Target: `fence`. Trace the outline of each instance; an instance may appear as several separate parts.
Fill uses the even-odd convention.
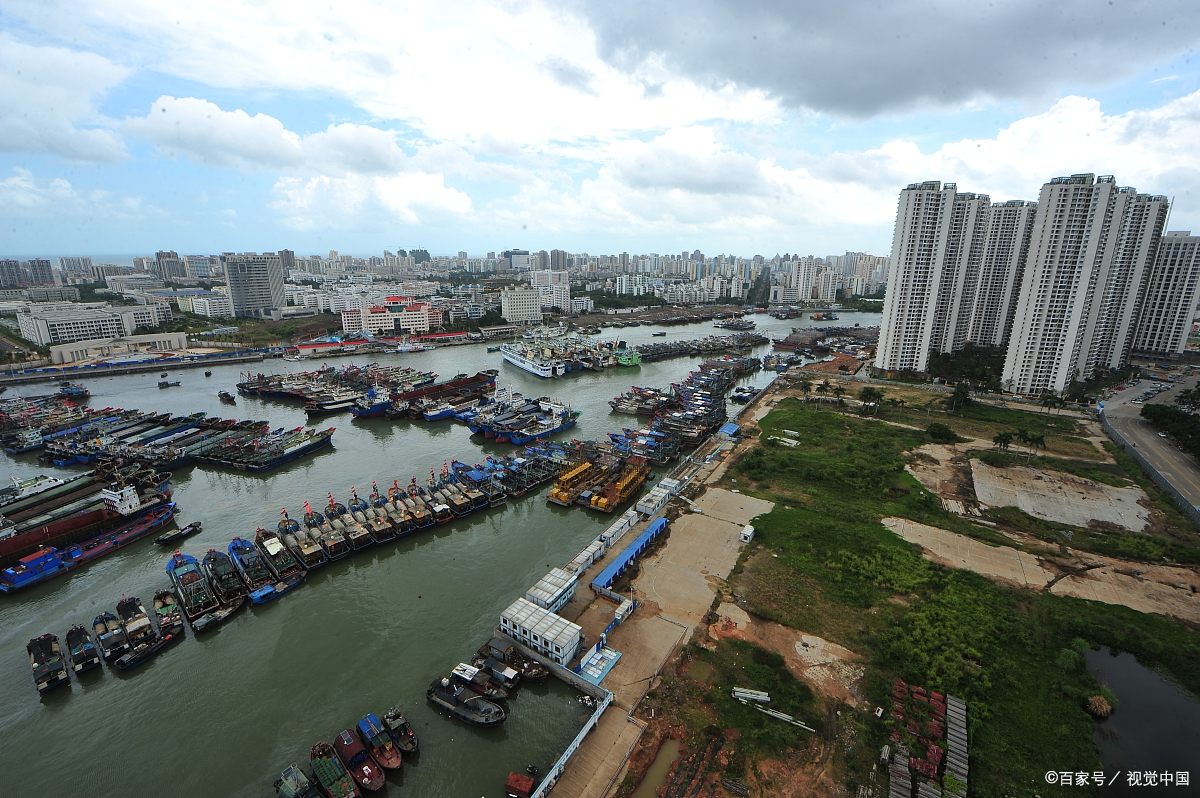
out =
[[[1100,416],[1103,428],[1108,435],[1129,454],[1155,483],[1162,489],[1171,496],[1173,500],[1194,523],[1200,525],[1200,509],[1195,506],[1187,499],[1132,445],[1110,424],[1105,414],[1101,411]]]

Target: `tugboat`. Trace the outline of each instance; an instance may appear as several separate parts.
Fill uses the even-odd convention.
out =
[[[402,753],[398,746],[374,714],[369,714],[357,722],[357,732],[362,742],[369,750],[370,756],[384,769],[401,770],[403,763]]]
[[[101,665],[101,658],[89,632],[82,624],[76,624],[70,628],[66,636],[68,651],[72,667],[76,676]]]
[[[375,791],[385,786],[386,780],[385,773],[366,746],[349,728],[341,732],[335,739],[333,746],[337,755],[361,789]]]
[[[319,798],[322,794],[320,788],[309,779],[297,764],[293,763],[282,771],[281,778],[275,781],[273,785],[279,798]]]
[[[402,753],[411,755],[417,753],[419,749],[419,743],[417,735],[399,707],[392,707],[383,717],[383,725],[390,735]]]
[[[116,615],[109,610],[94,618],[92,627],[103,658],[106,662],[110,662],[129,651],[130,647],[124,632]]]
[[[362,794],[329,743],[322,741],[313,746],[310,751],[310,762],[315,776],[326,795],[332,798],[361,798]]]
[[[232,405],[236,405],[236,400],[235,396],[227,391],[222,390],[217,394],[220,401],[225,404]]]
[[[244,600],[248,593],[247,587],[227,554],[210,548],[202,560],[202,566],[212,586],[214,594],[221,605],[228,605],[236,602],[240,603]]]
[[[55,635],[48,633],[28,641],[27,649],[36,689],[40,693],[44,693],[56,686],[69,683],[69,674],[64,661],[59,640]]]
[[[174,545],[178,542],[188,537],[201,531],[202,522],[195,521],[182,528],[175,529],[156,538],[155,543],[162,545]]]
[[[153,639],[157,635],[145,608],[138,597],[124,597],[115,605],[129,644],[134,648]]]
[[[228,546],[229,555],[242,578],[251,593],[273,582],[273,575],[268,568],[260,551],[251,543],[239,537],[235,537]]]
[[[153,605],[160,634],[165,635],[169,634],[176,635],[181,634],[184,629],[183,619],[181,611],[174,595],[170,590],[160,589],[155,593]]]
[[[452,683],[449,678],[444,677],[433,682],[427,690],[427,700],[439,707],[446,710],[455,717],[469,724],[484,727],[496,726],[504,722],[506,715],[505,711],[498,705],[473,692],[469,691],[461,685]]]

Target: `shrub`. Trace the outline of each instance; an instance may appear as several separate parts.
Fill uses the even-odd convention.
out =
[[[958,442],[959,438],[949,426],[940,422],[935,422],[928,425],[926,431],[932,441],[939,443],[953,443]]]

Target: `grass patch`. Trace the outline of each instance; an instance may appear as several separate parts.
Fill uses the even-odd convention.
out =
[[[1024,455],[1010,451],[984,450],[972,450],[967,455],[996,468],[1006,468],[1012,466],[1024,466],[1068,473],[1115,487],[1130,487],[1134,481],[1127,472],[1118,465],[1108,463],[1039,456],[1028,458]]]
[[[972,741],[971,795],[1075,795],[1074,790],[1045,785],[1043,774],[1068,762],[1073,770],[1099,770],[1090,719],[1081,702],[1100,688],[1077,656],[1062,655],[1067,648],[1108,645],[1130,652],[1200,695],[1200,643],[1192,628],[1169,618],[1144,615],[1125,608],[1001,586],[971,572],[944,569],[922,558],[920,550],[881,527],[881,516],[897,515],[949,529],[978,528],[942,510],[934,498],[903,470],[904,451],[928,441],[923,432],[850,418],[785,400],[761,422],[764,438],[785,428],[801,433],[797,449],[761,445],[730,470],[765,486],[761,492],[778,503],[775,510],[754,520],[759,543],[776,557],[751,559],[736,584],[754,613],[824,635],[865,655],[867,672],[863,683],[871,706],[889,706],[891,680],[895,677],[964,698],[969,703]],[[863,756],[840,747],[834,763],[849,785],[866,762]],[[1096,531],[1097,541],[1149,541],[1153,546],[1171,542],[1143,535],[1111,536]],[[878,737],[872,718],[857,718],[851,723],[873,746]],[[1043,422],[1061,429],[1070,419],[1042,415]],[[1063,531],[1046,526],[1047,536]],[[1011,424],[1006,412],[998,423]]]

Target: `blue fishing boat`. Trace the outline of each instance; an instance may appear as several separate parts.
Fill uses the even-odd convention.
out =
[[[352,414],[357,418],[369,418],[381,416],[392,406],[392,400],[386,393],[378,394],[372,387],[366,395],[359,397],[349,408]]]

